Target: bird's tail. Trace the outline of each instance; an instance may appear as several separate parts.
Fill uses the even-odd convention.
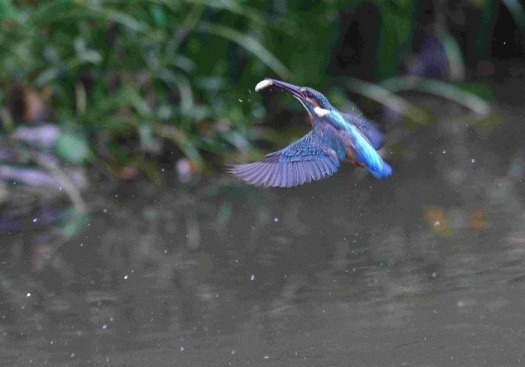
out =
[[[374,177],[378,179],[382,179],[387,177],[391,175],[392,171],[392,169],[389,164],[384,161],[381,158],[381,163],[380,167],[367,167],[370,172]]]

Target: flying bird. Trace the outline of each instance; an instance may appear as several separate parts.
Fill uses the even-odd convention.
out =
[[[312,125],[312,130],[306,135],[282,149],[266,155],[266,158],[258,162],[234,165],[229,169],[234,175],[249,184],[264,187],[293,187],[328,177],[332,175],[338,170],[341,160],[347,160],[356,166],[366,168],[376,179],[382,179],[392,174],[392,169],[381,157],[377,151],[383,146],[383,136],[375,124],[358,115],[343,113],[334,108],[323,94],[309,87],[300,87],[281,81],[273,79],[265,79],[256,85],[255,91],[258,92],[271,86],[275,86],[289,93],[301,102],[307,111]]]

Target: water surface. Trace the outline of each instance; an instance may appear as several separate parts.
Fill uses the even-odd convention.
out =
[[[523,86],[513,84],[496,105],[502,120],[496,127],[478,126],[460,110],[440,100],[432,102],[439,112],[438,122],[411,132],[393,122],[386,126],[388,140],[395,143],[385,156],[395,171],[389,180],[379,181],[347,165],[331,179],[290,190],[253,189],[220,174],[206,178],[193,189],[177,184],[166,171],[168,185],[163,190],[147,182],[124,183],[84,194],[93,209],[90,218],[62,219],[60,230],[53,219],[65,202],[47,202],[36,209],[14,212],[3,219],[0,278],[0,364],[8,366],[373,366],[515,366],[525,364],[525,262],[525,142],[524,105],[512,100]],[[64,231],[74,233],[74,225],[86,227],[68,239]]]

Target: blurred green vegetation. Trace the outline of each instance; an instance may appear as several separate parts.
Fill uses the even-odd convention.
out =
[[[486,58],[498,14],[495,10],[500,2],[489,0],[469,1],[464,9],[444,9],[441,1],[435,1],[434,10],[437,15],[422,25],[417,16],[429,2],[409,0],[323,0],[319,1],[249,0],[78,0],[20,1],[0,0],[0,117],[3,142],[20,125],[29,126],[49,121],[59,127],[60,133],[52,148],[59,157],[73,163],[93,163],[103,165],[121,177],[131,177],[134,168],[155,179],[157,159],[168,151],[177,158],[186,157],[191,171],[200,171],[207,166],[205,157],[214,155],[213,161],[225,161],[237,152],[254,152],[251,142],[257,135],[252,121],[262,119],[266,111],[261,97],[251,94],[255,83],[268,76],[289,80],[295,84],[316,87],[325,91],[327,83],[343,88],[333,98],[344,104],[347,99],[345,91],[351,90],[417,120],[420,111],[400,97],[392,95],[402,89],[396,76],[410,71],[410,56],[420,68],[411,74],[423,79],[411,82],[416,90],[457,98],[467,107],[473,106],[484,113],[488,107],[485,101],[476,96],[478,88],[455,86],[465,78],[463,52],[447,25],[453,12],[473,13],[480,19],[475,46],[471,53],[478,61]],[[439,57],[418,55],[415,39],[420,29],[425,29],[427,36],[438,40],[445,64],[439,65]],[[351,75],[370,80],[390,79],[381,85],[343,77],[349,75],[344,63],[353,64],[362,75]],[[523,26],[523,9],[517,2],[505,1],[518,26]],[[421,72],[433,59],[439,75]],[[486,87],[479,87],[481,97],[487,96]],[[443,79],[455,83],[446,85],[433,79]],[[349,55],[346,50],[352,47],[358,50]]]

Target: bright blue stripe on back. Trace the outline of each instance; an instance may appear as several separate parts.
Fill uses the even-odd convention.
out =
[[[379,179],[384,178],[390,175],[392,171],[391,167],[385,162],[383,160],[374,148],[363,136],[359,130],[352,125],[345,122],[342,116],[338,111],[332,110],[329,116],[333,118],[337,124],[337,125],[342,126],[352,135],[355,148],[356,151],[354,153],[358,162],[364,163],[373,176]]]

